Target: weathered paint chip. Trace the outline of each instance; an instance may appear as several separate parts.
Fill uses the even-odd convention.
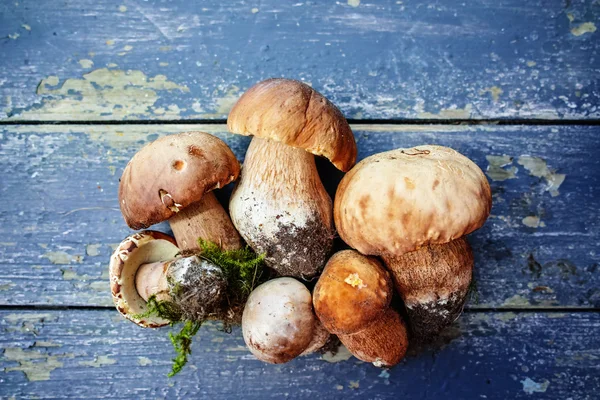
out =
[[[508,306],[525,307],[530,305],[530,303],[528,299],[522,296],[517,294],[510,297],[505,300],[502,305],[504,306]]]
[[[94,64],[92,60],[88,59],[80,59],[79,62],[80,66],[85,69],[89,69],[93,67]]]
[[[138,364],[141,366],[147,366],[152,364],[152,360],[146,357],[142,356],[141,356],[139,357],[138,358]]]
[[[86,254],[89,256],[94,257],[92,256],[97,256],[100,254],[99,249],[102,245],[103,244],[88,244],[86,247]]]
[[[456,106],[441,109],[438,113],[424,112],[418,112],[418,118],[431,119],[470,119],[472,115],[472,104],[468,104],[463,108],[459,108]]]
[[[545,179],[547,183],[546,190],[550,192],[551,196],[555,197],[559,195],[559,188],[565,180],[566,176],[565,174],[557,174],[548,168],[546,161],[541,158],[525,155],[517,159],[517,163],[523,166],[530,174],[532,176]]]
[[[522,219],[522,223],[527,226],[533,228],[544,227],[546,226],[544,222],[537,216],[528,216]]]
[[[79,365],[91,367],[96,368],[102,367],[106,365],[112,365],[116,363],[116,360],[112,359],[107,356],[101,355],[102,356],[98,356],[92,361],[83,361],[79,362]]]
[[[592,22],[586,22],[571,28],[571,33],[575,36],[581,36],[587,33],[594,33],[597,29],[594,23]]]
[[[25,351],[20,348],[6,348],[4,351],[3,358],[7,361],[13,361],[18,363],[20,365],[13,367],[8,367],[4,369],[5,372],[20,371],[24,373],[29,381],[45,381],[50,379],[51,372],[56,369],[63,366],[63,363],[58,359],[67,357],[72,358],[73,354],[51,355],[36,351]]]
[[[40,82],[36,92],[39,96],[43,96],[41,107],[25,111],[18,115],[19,119],[53,120],[57,116],[71,120],[83,120],[96,118],[100,115],[109,115],[114,118],[126,118],[130,116],[147,115],[155,109],[154,104],[158,101],[160,91],[167,91],[178,90],[184,92],[189,92],[189,87],[171,81],[164,75],[148,76],[141,71],[101,68],[83,75],[82,79],[73,78],[67,79],[59,86],[55,88],[49,86],[57,86],[59,82],[57,76],[50,76]],[[177,107],[169,106],[169,118],[178,115],[181,110]]]
[[[546,392],[547,388],[548,388],[550,383],[549,381],[544,379],[544,381],[539,383],[534,381],[528,377],[521,381],[521,382],[523,386],[523,391],[528,394],[538,393],[542,393]]]
[[[493,87],[486,88],[481,91],[481,94],[489,93],[491,95],[492,99],[494,102],[498,102],[499,100],[500,95],[503,94],[503,90],[500,87],[496,86],[491,86]]]
[[[381,378],[387,379],[390,378],[390,373],[386,370],[382,370],[380,374],[378,376]]]
[[[65,265],[73,263],[82,263],[82,256],[78,255],[71,255],[63,251],[55,251],[53,252],[48,252],[41,256],[48,259],[51,263],[59,265]]]
[[[497,181],[504,181],[508,179],[515,179],[518,171],[516,167],[512,166],[506,169],[504,168],[512,164],[513,158],[509,156],[505,155],[497,156],[499,155],[487,155],[486,160],[488,161],[488,165],[486,173],[492,180]]]

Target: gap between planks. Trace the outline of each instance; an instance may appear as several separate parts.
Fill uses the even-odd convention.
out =
[[[580,126],[596,126],[600,125],[600,119],[592,119],[366,119],[362,120],[352,119],[346,119],[352,125],[371,125],[375,124],[382,125],[483,125],[506,126],[514,125],[533,126],[567,126],[571,125]],[[177,119],[173,120],[108,120],[68,121],[42,121],[38,120],[14,121],[6,121],[0,120],[0,126],[25,125],[183,125],[181,124],[190,125],[196,124],[209,125],[223,125],[228,122],[224,119]]]
[[[600,307],[587,308],[579,307],[530,307],[526,308],[512,307],[471,307],[463,309],[463,313],[484,313],[488,312],[501,313],[585,313],[600,313]],[[99,306],[77,305],[42,305],[30,304],[28,305],[0,305],[0,312],[5,311],[17,310],[30,311],[63,311],[72,310],[95,311],[105,311],[115,309],[111,306]]]

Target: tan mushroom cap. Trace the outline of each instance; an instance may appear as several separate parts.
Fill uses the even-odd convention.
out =
[[[154,315],[139,319],[134,316],[147,311],[145,300],[137,292],[135,279],[138,268],[143,264],[169,260],[174,258],[180,251],[173,238],[163,233],[155,231],[142,231],[126,238],[113,253],[110,259],[109,271],[111,291],[114,303],[117,309],[124,317],[141,326],[154,328],[166,325],[170,322]]]
[[[119,199],[121,210],[127,224],[133,229],[141,229],[166,220],[182,209],[201,199],[205,193],[224,186],[236,179],[240,172],[240,164],[231,150],[221,139],[204,132],[186,132],[162,137],[143,147],[128,163],[120,180]]]
[[[358,332],[364,329],[382,315],[389,305],[393,294],[392,283],[389,274],[376,259],[362,255],[353,250],[343,250],[333,255],[327,264],[315,287],[313,295],[313,303],[317,316],[326,329],[335,334],[348,334]]]
[[[469,159],[452,149],[440,146],[424,145],[408,149],[399,149],[373,155],[361,161],[343,178],[337,190],[334,207],[334,220],[339,235],[348,244],[364,254],[384,256],[400,255],[428,244],[442,244],[465,235],[481,227],[489,215],[491,208],[491,192],[489,184],[482,170]]]
[[[289,146],[301,148],[313,154],[326,157],[341,171],[348,171],[356,161],[357,150],[354,136],[349,125],[339,109],[311,87],[299,81],[278,78],[265,80],[253,86],[242,95],[229,114],[227,124],[230,131],[237,134],[250,135],[283,143]]]

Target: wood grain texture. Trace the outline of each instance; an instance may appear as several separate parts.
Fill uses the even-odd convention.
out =
[[[493,213],[484,227],[468,237],[475,255],[475,273],[478,301],[470,301],[468,308],[600,307],[599,260],[600,216],[597,211],[600,194],[600,160],[596,155],[600,145],[600,128],[592,126],[441,126],[362,125],[353,127],[357,139],[360,159],[377,152],[427,143],[449,146],[468,156],[486,172],[493,190]],[[144,144],[160,135],[191,130],[204,130],[214,133],[228,143],[241,161],[249,139],[228,134],[222,125],[188,125],[64,126],[36,125],[32,126],[4,126],[0,132],[0,213],[0,305],[62,305],[111,306],[107,275],[107,265],[112,248],[130,233],[121,216],[117,201],[118,179],[129,158]],[[342,174],[324,160],[317,159],[326,189],[333,194]],[[221,201],[227,202],[228,188],[217,193]],[[158,229],[169,230],[164,223]]]
[[[318,354],[299,358],[287,364],[271,365],[257,361],[245,347],[239,328],[231,334],[218,332],[215,325],[203,326],[194,343],[190,364],[173,379],[167,379],[172,351],[167,336],[169,329],[145,330],[121,319],[115,310],[81,311],[0,311],[0,397],[55,399],[107,398],[128,399],[197,398],[226,399],[234,398],[257,399],[273,398],[382,399],[412,398],[427,399],[453,398],[519,399],[523,398],[594,399],[600,389],[600,343],[596,333],[600,327],[600,313],[467,313],[445,332],[439,346],[416,355],[414,353],[393,369],[386,371],[353,358],[336,363],[325,362]]]
[[[311,84],[338,105],[347,117],[358,119],[579,118],[600,118],[598,76],[600,69],[598,21],[600,10],[595,1],[534,0],[527,2],[513,0],[457,2],[453,0],[427,2],[416,0],[395,1],[281,2],[273,0],[220,2],[112,0],[50,1],[19,0],[0,4],[0,119],[25,120],[101,120],[200,119],[225,118],[234,101],[252,84],[269,77],[297,78]]]

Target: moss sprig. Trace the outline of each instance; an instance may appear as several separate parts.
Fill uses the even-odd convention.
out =
[[[163,300],[157,300],[157,295],[155,294],[150,296],[146,305],[147,310],[142,313],[132,315],[136,319],[140,319],[155,316],[168,321],[172,324],[182,321],[182,313],[180,307],[176,303]]]
[[[169,336],[175,350],[176,356],[173,360],[172,370],[168,375],[170,378],[180,372],[187,362],[191,351],[192,338],[196,335],[202,323],[187,320],[183,322],[183,326],[179,332],[174,334],[170,331]],[[134,315],[134,318],[139,319],[155,316],[169,321],[172,327],[182,321],[182,313],[180,307],[175,303],[169,301],[157,300],[156,294],[150,297],[147,302],[147,310],[142,313]]]
[[[168,373],[168,377],[172,377],[181,371],[183,367],[187,364],[188,359],[188,355],[191,355],[191,350],[192,340],[200,328],[202,323],[189,320],[185,321],[181,330],[177,334],[169,333],[169,336],[176,352],[176,356],[173,360],[172,371]]]
[[[195,254],[220,267],[227,281],[227,292],[223,301],[222,310],[216,310],[211,319],[220,320],[223,324],[222,331],[231,332],[231,326],[239,321],[244,305],[252,290],[266,279],[264,265],[265,255],[257,255],[248,247],[238,250],[222,250],[218,245],[198,238],[199,251],[187,252],[181,255],[186,256]],[[181,322],[183,325],[178,333],[169,332],[169,336],[176,353],[171,371],[167,376],[172,377],[181,371],[186,364],[191,353],[192,340],[199,330],[204,320],[197,321],[185,320],[181,307],[174,302],[157,299],[155,294],[148,299],[146,312],[133,316],[138,319],[156,316],[169,321],[172,327]],[[172,297],[179,289],[176,283],[170,282]]]

